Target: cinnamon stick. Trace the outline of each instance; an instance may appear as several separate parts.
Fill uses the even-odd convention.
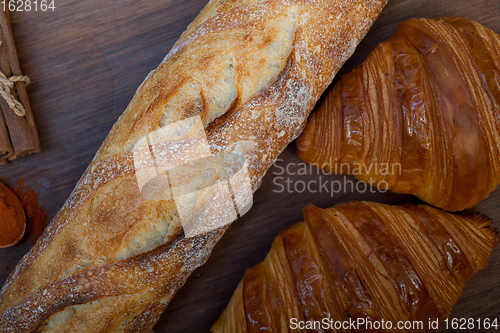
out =
[[[3,115],[4,114],[0,112],[0,165],[5,164],[8,157],[13,155],[13,148],[10,139],[9,133]]]
[[[9,161],[24,156],[41,151],[37,130],[26,90],[26,86],[24,82],[15,82],[15,89],[11,89],[11,94],[20,101],[27,114],[23,117],[16,115],[4,99],[0,97],[0,107],[7,126],[14,153],[8,156]],[[9,12],[0,10],[0,36],[2,43],[0,46],[0,69],[7,77],[22,75],[10,23]]]

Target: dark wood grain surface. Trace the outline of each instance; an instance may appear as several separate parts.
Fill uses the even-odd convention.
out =
[[[56,8],[54,12],[12,12],[12,23],[22,69],[32,79],[28,91],[41,138],[43,152],[0,167],[0,178],[10,185],[16,185],[19,179],[39,193],[40,202],[46,209],[50,217],[54,216],[67,198],[113,124],[125,108],[147,73],[157,66],[176,40],[205,4],[207,0],[84,0],[55,0]],[[351,190],[349,182],[340,193],[280,192],[288,177],[293,182],[319,180],[356,182],[351,177],[318,175],[314,170],[306,175],[279,175],[281,168],[272,167],[255,197],[253,209],[234,224],[215,248],[207,264],[194,272],[184,288],[180,290],[155,328],[155,332],[207,332],[227,303],[246,268],[263,260],[278,231],[302,219],[301,209],[309,203],[324,207],[352,200],[370,200],[387,203],[418,202],[415,198],[385,193]],[[379,19],[342,70],[343,72],[362,62],[375,45],[391,36],[401,22],[412,17],[466,16],[500,32],[500,0],[391,0]],[[497,247],[491,258],[489,267],[475,276],[453,310],[452,317],[463,318],[500,318],[500,247]],[[26,240],[11,249],[0,249],[0,285],[32,244]],[[500,227],[500,188],[473,210],[492,216],[494,226]],[[278,165],[295,173],[301,166],[292,144],[282,155]]]

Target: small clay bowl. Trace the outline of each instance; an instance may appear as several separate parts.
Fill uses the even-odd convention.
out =
[[[6,248],[17,244],[24,236],[26,229],[26,218],[24,210],[19,200],[11,190],[0,181],[0,213],[3,217],[8,216],[11,220],[7,221],[8,225],[1,225],[5,222],[0,217],[0,228],[8,232],[1,237],[6,239],[4,240],[0,240],[0,248]]]

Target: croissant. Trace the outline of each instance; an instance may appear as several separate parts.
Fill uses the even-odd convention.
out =
[[[497,33],[475,22],[461,18],[443,18],[438,20],[424,19],[412,19],[403,23],[394,37],[377,46],[364,63],[345,75],[331,88],[308,121],[308,125],[297,141],[297,153],[303,161],[314,164],[330,172],[349,174],[382,189],[415,196],[432,205],[450,211],[460,211],[471,207],[487,197],[500,184],[500,39]]]
[[[433,331],[438,323],[449,315],[463,288],[475,273],[485,268],[492,250],[499,240],[498,229],[489,228],[491,220],[483,214],[460,216],[425,205],[411,205],[391,206],[369,202],[352,202],[322,209],[309,205],[303,211],[305,220],[282,231],[275,240],[265,261],[246,271],[229,304],[212,328],[212,332],[221,333],[267,332],[346,331],[356,330],[373,331],[383,322],[386,331],[411,332]],[[407,327],[402,329],[396,327],[400,323],[406,323]]]

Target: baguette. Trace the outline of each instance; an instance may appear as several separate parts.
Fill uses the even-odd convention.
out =
[[[252,192],[258,188],[265,173],[288,143],[299,135],[311,110],[338,70],[354,50],[388,0],[250,1],[212,0],[190,25],[157,69],[150,74],[139,88],[125,111],[116,123],[71,195],[32,250],[23,258],[5,284],[0,295],[0,332],[149,332],[176,292],[185,282],[193,270],[204,263],[230,223],[215,223],[234,219],[234,209],[219,199],[226,171],[236,176],[241,168],[247,177],[232,187],[236,206],[238,199],[235,188],[248,186]],[[160,180],[165,170],[179,172],[167,182],[150,180],[147,173],[156,171]],[[190,228],[181,214],[192,214],[188,221],[198,218],[200,225]],[[148,152],[158,150],[156,164],[148,160]],[[214,172],[205,178],[206,163],[212,163]],[[189,201],[182,210],[175,199],[180,197]],[[166,139],[152,140],[165,129]],[[226,156],[217,164],[213,156]],[[182,161],[189,166],[177,170]],[[184,156],[174,156],[180,150]],[[238,206],[240,216],[245,212]]]

